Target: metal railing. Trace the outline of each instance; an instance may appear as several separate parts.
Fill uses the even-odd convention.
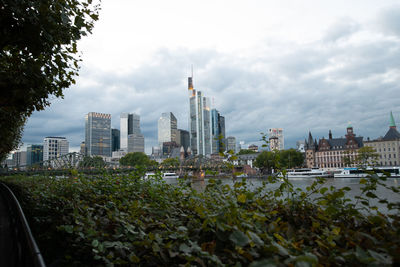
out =
[[[9,241],[11,246],[15,246],[11,249],[12,255],[1,255],[2,257],[6,257],[17,266],[25,266],[44,267],[46,266],[42,256],[30,229],[22,209],[17,199],[11,189],[3,183],[0,183],[0,201],[3,201],[8,211],[9,219],[9,227],[12,232],[11,235],[12,240]]]

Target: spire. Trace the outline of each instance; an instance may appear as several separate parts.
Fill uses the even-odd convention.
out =
[[[390,115],[390,123],[389,127],[392,128],[396,129],[396,127],[394,119],[394,118],[391,110]]]
[[[193,77],[188,77],[188,90],[193,90]]]
[[[329,132],[329,139],[332,139],[332,133],[330,129]]]

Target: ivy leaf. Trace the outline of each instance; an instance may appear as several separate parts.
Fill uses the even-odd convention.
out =
[[[338,235],[339,235],[341,229],[338,227],[334,227],[336,228],[332,229],[332,233],[337,236]]]
[[[377,197],[374,193],[370,192],[367,192],[366,195],[367,197],[372,198],[377,198]]]
[[[65,225],[64,229],[65,229],[66,232],[71,234],[72,232],[73,234],[73,226],[71,225]]]
[[[323,195],[328,189],[327,187],[324,187],[320,189],[320,193]]]
[[[235,244],[242,247],[247,245],[250,241],[250,240],[246,234],[238,230],[236,231],[234,231],[229,237],[230,240]]]
[[[92,244],[93,247],[97,247],[99,245],[99,241],[96,239],[94,240],[93,240],[91,244]]]
[[[238,202],[243,203],[247,202],[246,201],[246,195],[244,194],[239,194],[237,198]]]
[[[306,253],[305,255],[301,255],[296,257],[295,259],[296,263],[296,266],[300,265],[300,263],[308,263],[314,266],[318,264],[318,257],[311,253]],[[308,267],[308,264],[307,265]]]
[[[249,266],[250,267],[273,267],[277,266],[277,265],[273,259],[262,259],[264,260],[256,261],[252,262]]]
[[[277,249],[279,254],[283,256],[288,256],[289,254],[288,250],[279,244],[273,241],[271,243],[274,248],[275,246],[275,249]]]
[[[361,178],[359,182],[361,184],[366,184],[367,182],[368,181],[364,178]]]
[[[255,244],[258,246],[263,246],[264,244],[263,240],[255,233],[254,233],[250,231],[247,232],[251,239],[254,243]]]
[[[184,253],[189,253],[191,252],[191,248],[187,245],[184,243],[183,243],[179,246],[179,250],[183,252]]]

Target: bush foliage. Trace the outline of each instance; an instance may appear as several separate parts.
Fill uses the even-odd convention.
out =
[[[192,189],[188,181],[183,180],[177,185],[166,184],[160,177],[146,180],[140,178],[144,173],[134,173],[124,176],[88,177],[75,173],[69,178],[56,179],[45,177],[16,177],[2,179],[13,187],[23,205],[40,248],[48,264],[56,262],[61,265],[130,265],[153,266],[179,265],[212,266],[255,266],[380,265],[395,265],[400,263],[400,230],[399,204],[380,201],[388,207],[390,213],[384,214],[370,204],[371,199],[380,199],[373,193],[378,185],[386,186],[380,177],[373,175],[368,179],[360,179],[362,194],[353,201],[348,200],[345,193],[349,188],[324,187],[324,179],[317,179],[304,191],[295,188],[288,180],[269,177],[260,187],[250,190],[246,180],[238,181],[231,186],[222,184],[220,180],[210,180],[203,193]],[[270,189],[270,183],[278,183],[278,189]],[[390,187],[395,194],[399,192],[399,187]]]

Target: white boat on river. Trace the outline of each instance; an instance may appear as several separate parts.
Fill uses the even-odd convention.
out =
[[[359,168],[345,168],[339,173],[335,173],[334,176],[336,178],[362,178],[366,177],[372,173],[370,172],[374,172],[379,176],[383,176],[384,174],[385,173],[390,174],[390,177],[400,177],[400,167],[382,167],[370,168],[370,167],[365,169]]]
[[[318,177],[325,178],[332,177],[332,174],[326,171],[318,169],[290,169],[292,170],[287,170],[287,174],[286,174],[288,178],[314,178]]]
[[[163,176],[162,174],[163,179],[169,179],[173,178],[175,179],[180,177],[175,173],[171,172],[169,173],[165,172],[167,173],[163,173]]]

